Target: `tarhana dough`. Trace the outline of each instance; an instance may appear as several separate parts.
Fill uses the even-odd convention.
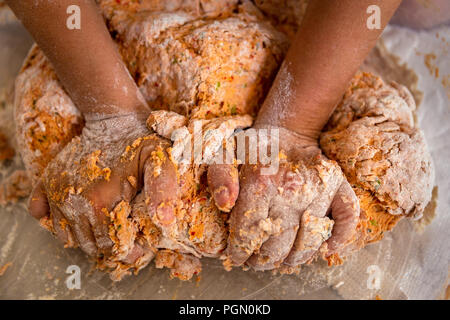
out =
[[[99,2],[108,27],[131,74],[153,110],[148,122],[149,128],[170,139],[173,128],[185,128],[184,134],[174,139],[173,148],[182,150],[184,140],[191,136],[193,120],[203,120],[203,130],[218,129],[223,139],[235,129],[249,127],[271,84],[306,8],[306,1],[286,1],[286,6],[275,5],[275,1],[212,1],[158,1],[154,0],[126,1],[104,0]],[[388,84],[372,74],[359,73],[352,81],[342,101],[331,118],[320,139],[321,148],[326,156],[338,162],[360,201],[362,212],[357,234],[341,255],[329,258],[330,264],[340,263],[341,257],[382,238],[384,232],[391,230],[401,218],[406,216],[419,217],[430,199],[434,175],[431,159],[422,133],[413,123],[414,100],[406,88],[395,83]],[[154,258],[157,267],[171,268],[171,276],[186,280],[201,271],[200,257],[219,257],[225,248],[227,236],[227,215],[216,208],[205,184],[206,165],[186,166],[182,174],[183,202],[175,224],[169,227],[160,225],[145,213],[145,198],[140,193],[131,204],[121,202],[110,214],[111,222],[110,235],[115,244],[116,254],[106,259],[97,257],[98,266],[111,272],[112,278],[118,280],[124,275],[143,268]],[[34,44],[16,81],[15,116],[20,153],[34,185],[51,159],[75,136],[79,135],[83,127],[83,117],[60,84],[49,62],[38,47]],[[154,249],[131,266],[120,259],[132,249],[135,240]],[[206,139],[211,151],[220,144],[220,140]],[[120,223],[122,230],[114,228]]]

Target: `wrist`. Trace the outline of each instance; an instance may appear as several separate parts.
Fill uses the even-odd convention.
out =
[[[97,103],[93,104],[90,100],[81,103],[79,109],[82,113],[86,121],[97,121],[107,119],[125,117],[134,117],[145,122],[151,111],[151,110],[141,92],[136,88],[137,93],[134,95],[119,95],[118,97],[107,99],[103,103],[93,100]]]
[[[310,108],[289,107],[289,105],[284,105],[285,109],[279,114],[274,114],[272,105],[267,106],[265,104],[259,113],[255,122],[254,127],[266,127],[281,128],[292,134],[302,145],[318,145],[318,141],[322,128],[328,120],[328,115],[322,115],[322,113],[314,114],[308,110]]]
[[[310,135],[287,128],[284,126],[270,124],[261,122],[257,120],[252,128],[259,129],[265,129],[269,130],[273,132],[272,130],[278,130],[278,133],[281,145],[293,146],[298,147],[318,147],[318,139],[319,135],[315,136],[316,135]]]
[[[143,136],[149,133],[146,124],[146,117],[148,116],[141,113],[130,113],[126,114],[123,113],[119,114],[113,114],[109,115],[101,114],[91,114],[86,120],[84,133],[92,137],[108,136],[111,139],[123,139]]]
[[[108,110],[103,110],[97,107],[95,111],[84,112],[82,113],[86,123],[102,121],[112,119],[129,119],[130,122],[145,123],[147,118],[151,112],[150,108],[146,106],[138,107],[128,110],[126,110],[115,107],[108,106]],[[124,122],[127,123],[128,121]]]

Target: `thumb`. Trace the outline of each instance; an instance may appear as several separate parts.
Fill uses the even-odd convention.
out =
[[[156,151],[158,159],[155,159],[155,153],[152,153],[152,156],[147,159],[144,170],[144,190],[150,216],[160,225],[169,225],[175,222],[178,203],[179,193],[178,176],[176,167],[169,156],[166,150],[157,147]]]
[[[331,237],[327,240],[328,248],[328,256],[337,252],[346,246],[353,236],[354,236],[359,219],[360,211],[359,201],[350,185],[348,181],[344,180],[337,192],[331,204],[332,216],[335,223],[334,224]]]
[[[234,206],[238,196],[239,192],[239,178],[238,171],[235,165],[223,164],[214,164],[209,167],[207,176],[208,184],[209,188],[211,192],[216,205],[220,210],[226,212],[230,212]]]

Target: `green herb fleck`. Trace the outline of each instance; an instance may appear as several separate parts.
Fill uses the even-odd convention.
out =
[[[381,182],[379,178],[376,178],[375,181],[372,182],[372,184],[374,188],[376,191],[380,188],[381,184]]]
[[[162,151],[158,150],[156,153],[157,157],[161,159],[162,161],[164,159],[164,155]]]

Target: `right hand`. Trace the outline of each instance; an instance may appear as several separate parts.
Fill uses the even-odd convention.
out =
[[[30,203],[30,213],[49,229],[69,247],[79,247],[90,256],[101,258],[112,257],[117,260],[132,264],[150,249],[144,245],[135,243],[135,234],[126,234],[133,228],[121,228],[118,215],[112,220],[111,212],[120,203],[130,203],[140,190],[144,191],[149,214],[152,220],[164,225],[174,223],[179,194],[176,167],[171,161],[167,151],[172,143],[147,130],[145,123],[145,116],[125,115],[87,122],[80,137],[74,138],[49,164],[31,196]],[[126,215],[123,223],[129,223]]]

